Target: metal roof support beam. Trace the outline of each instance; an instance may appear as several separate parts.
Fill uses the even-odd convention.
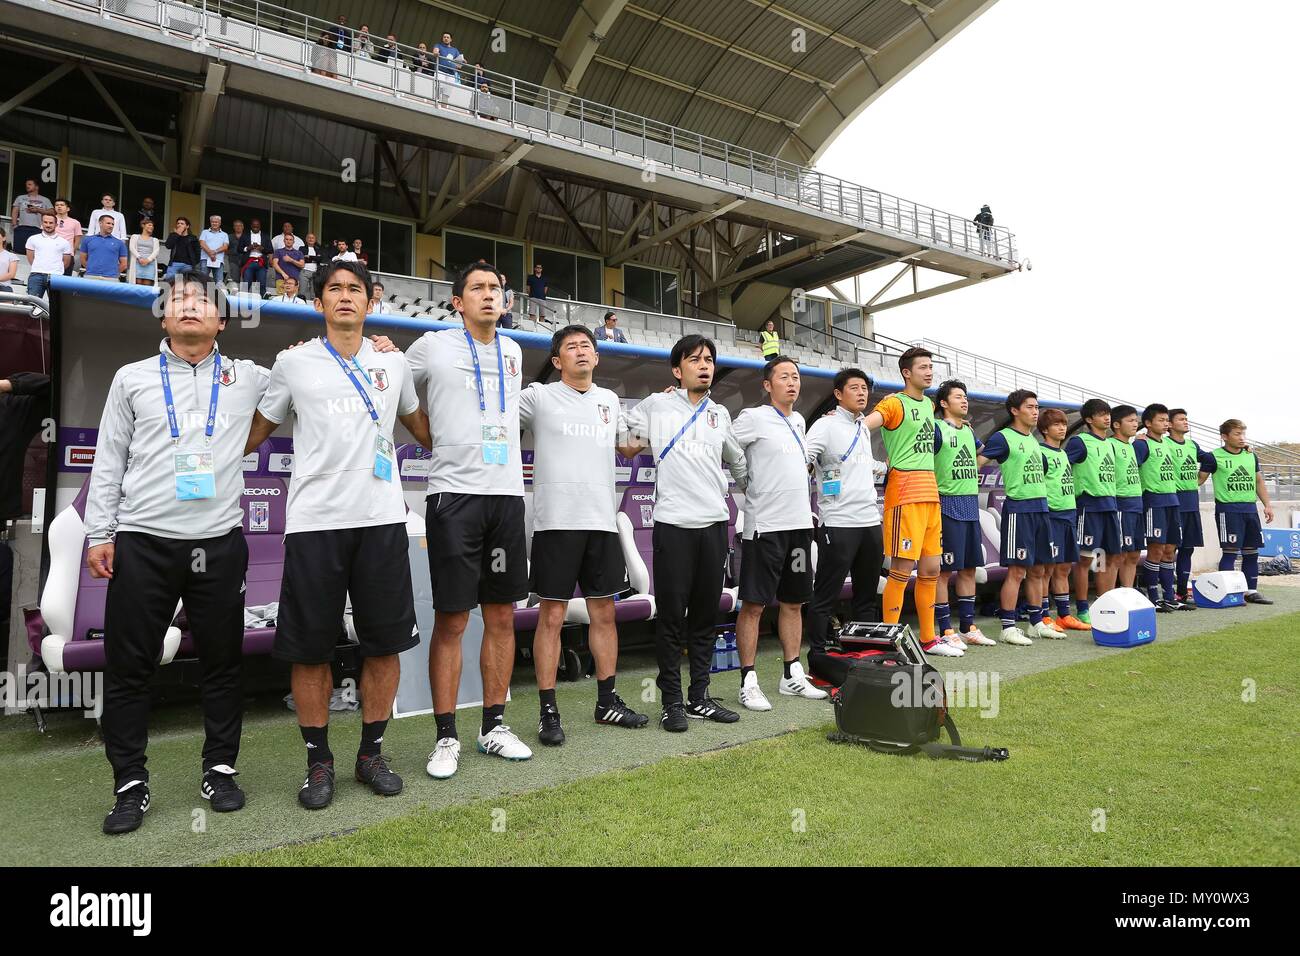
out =
[[[579,238],[587,248],[598,256],[602,255],[601,249],[575,217],[562,198],[550,183],[541,173],[534,170],[533,174],[538,185],[558,209],[570,227],[575,231]]]
[[[746,200],[735,198],[710,208],[681,218],[677,222],[658,230],[643,241],[615,253],[607,259],[607,266],[616,266],[691,229],[716,219],[742,204]],[[655,226],[661,225],[656,219]]]
[[[638,234],[638,229],[651,212],[653,204],[650,200],[645,200],[625,229],[621,238],[611,254],[611,256],[618,254],[630,244]],[[613,262],[607,260],[606,266],[614,266]]]
[[[70,62],[65,62],[40,78],[18,93],[0,105],[0,118],[4,117],[13,110],[39,94],[72,71],[76,67]]]
[[[980,275],[954,281],[926,290],[916,292],[887,301],[883,303],[875,304],[875,298],[864,309],[873,314],[883,310],[900,306],[972,285],[1007,273],[996,273],[991,276]]]
[[[171,172],[163,164],[128,117],[91,69],[83,62],[79,67],[91,85],[99,94],[124,128],[157,171],[170,178]]]
[[[757,264],[747,269],[721,277],[709,283],[698,291],[702,293],[718,288],[735,285],[745,281],[758,278],[822,254],[829,250],[867,235],[866,231],[857,231],[835,240],[827,241],[819,241]]]
[[[864,307],[869,308],[877,302],[886,293],[905,275],[910,271],[912,267],[910,263],[906,263],[901,270],[880,289],[877,292],[873,297],[864,304]]]
[[[184,103],[181,134],[183,147],[180,176],[180,189],[187,191],[193,190],[219,99],[224,89],[228,65],[209,61],[202,91],[183,94]]]
[[[488,189],[495,181],[515,167],[534,148],[532,143],[516,141],[515,145],[507,151],[498,155],[485,169],[462,189],[459,194],[448,199],[441,207],[436,209],[424,222],[420,231],[427,233],[434,232],[450,221],[465,208],[479,195]]]
[[[923,16],[931,16],[936,12],[935,8],[919,0],[900,0],[900,2],[915,9]]]
[[[724,106],[746,115],[756,117],[790,130],[798,129],[799,124],[796,120],[765,112],[757,108],[705,90],[612,58],[595,54],[593,60],[618,70],[659,84]]]
[[[840,33],[835,28],[822,24],[796,13],[768,0],[746,0],[751,4],[805,28],[818,33],[833,41],[858,51],[867,56],[877,55],[877,50]]]
[[[683,258],[690,269],[699,276],[711,281],[713,276],[709,267],[702,263],[700,259],[677,238],[669,240],[673,246]]]
[[[420,207],[404,178],[404,170],[399,169],[397,160],[388,142],[383,137],[377,137],[377,146],[380,157],[393,175],[397,187],[407,207],[411,211],[413,218],[420,218]],[[376,172],[375,179],[377,183],[380,178]]]
[[[920,16],[884,49],[871,55],[870,63],[865,57],[841,78],[827,96],[819,97],[798,124],[799,137],[816,151],[806,162],[815,163],[835,139],[876,99],[989,8],[997,0],[947,0],[929,16]],[[806,161],[792,141],[788,140],[780,152],[781,157]],[[747,0],[760,6],[767,6],[762,0]]]

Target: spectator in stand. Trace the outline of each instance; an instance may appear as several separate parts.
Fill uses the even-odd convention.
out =
[[[369,308],[369,313],[378,315],[389,314],[394,314],[394,310],[388,303],[385,298],[385,290],[382,282],[375,282],[373,285],[373,290]]]
[[[356,37],[356,41],[354,47],[354,51],[357,56],[367,59],[373,58],[374,54],[374,45],[373,40],[369,32],[368,25],[362,24]]]
[[[24,193],[16,196],[12,205],[13,250],[21,254],[26,248],[27,239],[42,232],[42,214],[53,207],[50,201],[40,194],[36,179],[26,179]]]
[[[992,227],[995,222],[989,205],[985,203],[973,221],[976,225],[979,233],[981,254],[985,254],[992,241]]]
[[[302,251],[294,247],[292,241],[293,237],[289,235],[286,240],[288,244],[273,251],[271,261],[272,268],[276,276],[283,280],[293,279],[296,283],[300,278],[305,259]]]
[[[114,197],[110,194],[104,194],[101,201],[103,206],[88,218],[88,226],[97,227],[100,216],[107,214],[114,219],[112,235],[125,243],[129,235],[127,230],[125,218],[122,213],[116,210]]]
[[[547,280],[543,277],[543,266],[538,262],[534,267],[533,274],[527,277],[527,283],[529,295],[529,310],[531,314],[536,306],[535,313],[539,319],[542,318],[548,286]]]
[[[322,32],[319,36],[313,58],[314,62],[313,72],[328,78],[335,78],[335,54],[334,41],[329,30]]]
[[[374,57],[377,61],[386,62],[400,63],[400,59],[397,49],[397,43],[395,35],[391,33],[388,34],[384,43],[378,47],[375,51]]]
[[[298,248],[301,244],[301,240],[294,233],[294,228],[291,222],[285,221],[282,225],[282,232],[273,237],[272,242],[272,251],[277,251],[287,246],[290,248]]]
[[[249,227],[249,248],[254,243],[261,245],[265,251],[270,248],[270,241],[269,237],[263,235],[261,221],[257,218],[252,218]]]
[[[141,221],[141,233],[132,236],[129,245],[130,260],[127,275],[128,284],[155,285],[157,278],[157,259],[160,248],[159,240],[154,236],[154,219],[148,218]]]
[[[267,258],[259,242],[252,242],[240,276],[240,284],[250,292],[254,291],[255,285],[259,295],[265,297],[267,290]]]
[[[476,102],[475,109],[479,114],[492,121],[496,121],[502,112],[501,107],[493,98],[490,86],[484,74],[481,66],[475,65],[474,85],[477,92],[475,98]]]
[[[352,245],[352,251],[356,257],[357,261],[361,262],[369,267],[369,254],[363,250],[363,241],[359,238],[354,238]]]
[[[459,64],[465,64],[465,57],[452,43],[452,37],[450,33],[443,33],[441,42],[434,45],[434,52],[437,57],[437,68],[441,81],[461,84],[460,74],[461,68]]]
[[[354,262],[358,261],[356,255],[349,248],[345,239],[340,238],[335,240],[335,254],[332,258],[332,261],[350,261]]]
[[[504,328],[514,328],[513,309],[515,296],[514,291],[510,286],[508,277],[502,272],[502,309],[501,316],[498,321],[498,326]]]
[[[72,247],[75,261],[83,235],[83,228],[81,222],[70,216],[70,205],[65,198],[55,199],[54,208],[57,218],[56,233],[67,240]]]
[[[347,19],[345,15],[340,15],[337,20],[337,26],[332,29],[331,34],[332,43],[337,51],[345,53],[351,53],[353,49],[353,32],[347,25]]]
[[[323,250],[317,244],[317,236],[313,233],[309,232],[306,236],[301,250],[304,255],[304,263],[300,278],[301,287],[308,290],[312,287],[315,273],[318,265],[322,260]]]
[[[20,258],[5,247],[6,234],[4,228],[0,226],[0,291],[7,292],[13,292],[11,284],[15,279]]]
[[[208,276],[218,285],[222,284],[225,264],[225,254],[229,247],[229,236],[222,228],[222,218],[218,215],[211,215],[208,227],[199,234],[199,241],[203,254],[202,263]]]
[[[178,274],[187,274],[199,267],[202,254],[198,239],[192,234],[190,221],[185,216],[178,216],[175,221],[173,233],[169,235],[164,245],[169,251],[169,263],[164,275],[164,281],[169,281]]]
[[[141,206],[136,215],[136,233],[139,234],[143,232],[142,226],[145,221],[154,222],[156,217],[155,201],[152,197],[147,196],[142,199]],[[155,221],[155,230],[157,225]]]
[[[30,266],[27,284],[28,294],[39,297],[44,296],[48,288],[50,277],[64,273],[72,261],[72,249],[69,242],[56,234],[57,217],[53,211],[47,210],[40,217],[41,231],[26,240],[25,252]]]
[[[764,361],[768,361],[780,354],[780,348],[781,344],[779,335],[776,330],[775,322],[770,319],[765,322],[764,327],[759,334],[761,351]]]
[[[271,297],[269,301],[289,303],[307,304],[305,299],[301,293],[298,279],[289,276],[284,279],[282,287],[284,291],[279,294]]]
[[[617,315],[612,311],[605,313],[603,326],[595,330],[595,340],[617,342],[629,344],[625,334],[617,325]]]
[[[417,52],[411,56],[410,68],[413,72],[422,74],[433,75],[436,71],[434,58],[430,55],[426,43],[420,42],[417,48]]]
[[[98,217],[99,232],[87,237],[81,245],[80,260],[84,276],[89,279],[117,282],[127,267],[129,256],[127,245],[112,234],[114,218],[106,212]]]
[[[235,219],[232,224],[232,231],[230,237],[230,247],[227,252],[227,262],[232,274],[237,277],[242,275],[242,269],[248,253],[249,245],[249,235],[243,221],[239,219]]]

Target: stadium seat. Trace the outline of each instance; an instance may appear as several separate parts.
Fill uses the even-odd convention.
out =
[[[620,512],[616,517],[619,540],[633,594],[617,598],[615,605],[615,619],[617,623],[647,621],[654,618],[656,611],[654,595],[650,593],[650,572],[643,557],[637,549],[633,526],[627,514]],[[574,597],[569,603],[565,619],[566,623],[591,624],[585,599],[581,597]]]

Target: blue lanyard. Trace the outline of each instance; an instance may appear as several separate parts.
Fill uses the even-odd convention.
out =
[[[844,454],[840,458],[841,463],[845,462],[852,452],[861,436],[862,431],[861,420],[859,419],[857,423],[857,430],[853,440]]]
[[[161,352],[159,358],[161,379],[170,433],[174,445],[179,441],[180,433],[171,386],[166,354]],[[205,439],[210,443],[214,430],[219,397],[221,366],[219,351],[214,343],[213,350],[213,376],[209,410],[205,428]]]
[[[482,379],[481,367],[476,344],[469,332],[466,328],[464,332],[473,362],[479,401],[480,411],[485,412],[486,408],[485,397]],[[506,393],[504,379],[504,367],[502,354],[503,350],[499,334],[497,340],[498,378],[499,386],[500,412],[504,417],[506,410]]]
[[[796,441],[802,453],[804,452],[804,447],[803,442],[787,416],[783,413],[773,404],[772,408],[785,423]]]
[[[693,414],[661,452],[658,457],[657,461],[661,463],[676,443],[698,418],[709,403],[709,397],[706,395],[696,407]]]
[[[322,337],[322,341],[329,354],[333,357],[360,395],[370,416],[377,426],[379,425],[379,418],[372,401],[367,391],[353,373],[352,369],[332,345],[327,338]],[[361,369],[354,355],[353,363],[366,379],[369,384],[369,376]]]

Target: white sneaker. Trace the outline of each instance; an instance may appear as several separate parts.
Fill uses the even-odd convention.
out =
[[[967,650],[967,645],[963,638],[954,630],[950,629],[942,635],[942,639],[963,651]]]
[[[791,677],[782,679],[779,685],[779,693],[783,695],[796,696],[816,700],[827,699],[829,695],[823,690],[814,686],[807,678],[800,663],[797,661],[791,664]]]
[[[991,646],[996,645],[996,641],[986,636],[976,627],[972,627],[972,629],[961,635],[964,642],[968,645]]]
[[[1001,636],[1002,643],[1010,644],[1020,646],[1030,646],[1034,642],[1029,638],[1017,627],[1014,625],[1003,629]]]
[[[448,779],[457,772],[460,753],[460,744],[458,740],[453,738],[440,738],[437,742],[434,751],[430,754],[426,768],[427,774],[436,779]]]
[[[964,656],[964,651],[958,648],[945,638],[938,638],[931,646],[922,648],[927,656],[956,657]]]
[[[1066,632],[1046,623],[1045,621],[1041,621],[1031,629],[1032,635],[1044,639],[1057,640],[1066,638]]]
[[[756,671],[750,671],[742,684],[739,694],[739,702],[747,709],[754,711],[770,711],[772,707],[759,685]]]
[[[495,727],[485,735],[480,734],[477,739],[478,748],[481,753],[500,756],[506,759],[519,761],[530,759],[533,752],[514,734],[508,726],[501,724]]]

